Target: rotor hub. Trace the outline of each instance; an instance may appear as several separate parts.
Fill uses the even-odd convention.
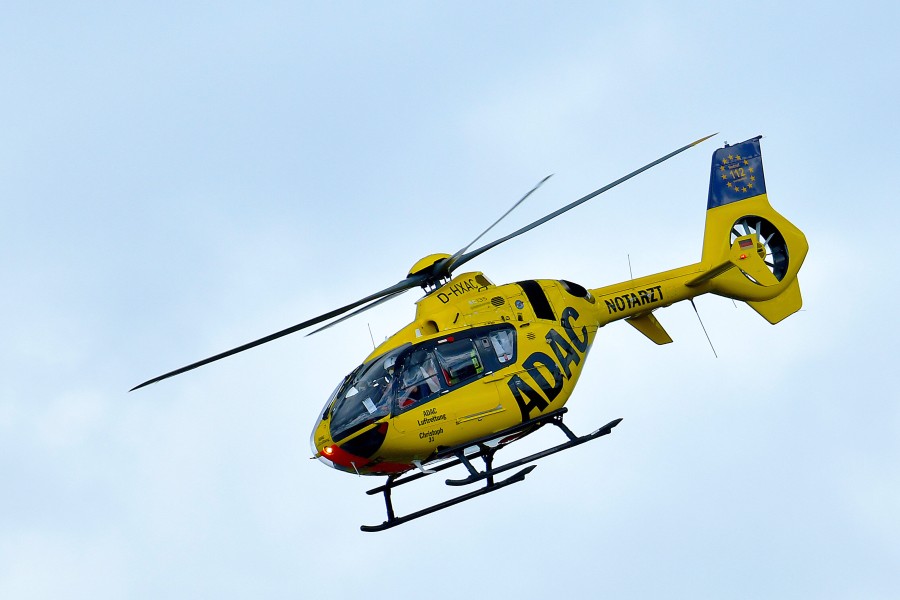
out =
[[[430,292],[444,284],[449,280],[449,273],[444,272],[442,268],[451,257],[451,255],[444,253],[435,253],[422,258],[410,268],[407,278],[418,277],[422,278],[421,288],[427,292]]]

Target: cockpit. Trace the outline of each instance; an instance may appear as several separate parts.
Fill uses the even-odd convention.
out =
[[[361,365],[347,376],[334,392],[321,416],[323,420],[328,419],[331,438],[337,443],[388,415],[397,415],[430,401],[442,394],[514,363],[516,350],[516,330],[511,324],[505,324],[472,329],[456,334],[415,344],[406,343]]]
[[[397,365],[397,359],[412,345],[406,344],[359,367],[350,374],[338,389],[331,404],[331,432],[333,439],[337,441],[384,416],[391,412],[394,383],[394,375]]]

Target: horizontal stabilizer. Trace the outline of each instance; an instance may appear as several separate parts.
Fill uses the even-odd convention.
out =
[[[778,281],[767,267],[764,257],[765,250],[761,256],[758,249],[759,241],[752,235],[745,235],[734,240],[727,256],[727,260],[710,268],[699,275],[684,283],[689,287],[695,287],[712,280],[726,273],[735,267],[742,271],[752,278],[754,282],[765,287],[777,285]]]
[[[733,268],[735,265],[729,260],[716,266],[685,282],[686,287],[696,287],[719,276]]]
[[[645,313],[645,314],[625,319],[626,321],[656,344],[661,345],[671,343],[672,339],[652,313]]]
[[[786,289],[776,297],[769,300],[758,302],[747,302],[754,310],[772,324],[776,324],[797,311],[802,307],[802,299],[798,280],[794,279]]]

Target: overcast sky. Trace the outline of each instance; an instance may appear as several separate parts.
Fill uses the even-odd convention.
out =
[[[900,400],[897,390],[897,286],[898,53],[896,2],[447,2],[15,3],[4,8],[0,24],[0,589],[1,598],[546,598],[550,597],[701,598],[896,598],[900,583]],[[641,276],[699,260],[711,154],[715,148],[760,134],[771,203],[807,234],[811,250],[800,277],[805,309],[774,328],[746,306],[711,296],[696,301],[719,357],[715,359],[690,304],[655,313],[676,342],[659,348],[621,322],[600,331],[566,419],[581,434],[623,416],[613,435],[541,461],[526,482],[381,534],[363,534],[357,527],[383,521],[383,502],[363,493],[381,480],[347,475],[310,460],[309,432],[330,391],[373,347],[413,318],[415,292],[313,337],[297,335],[130,394],[126,390],[152,376],[296,323],[397,282],[420,256],[462,248],[547,173],[556,175],[496,230],[499,237],[705,134],[720,135],[525,236],[509,242],[468,264],[499,283],[529,278],[565,278],[596,287]],[[428,481],[394,492],[401,513],[459,492]],[[560,441],[550,430],[523,442],[521,452]]]

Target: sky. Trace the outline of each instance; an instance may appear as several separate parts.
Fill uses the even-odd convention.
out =
[[[0,428],[0,598],[9,599],[380,597],[399,598],[565,597],[896,598],[900,582],[900,396],[897,392],[894,234],[900,215],[891,190],[898,161],[898,5],[890,2],[391,2],[186,2],[124,3],[25,2],[5,7],[0,24]],[[679,304],[655,313],[676,342],[659,348],[620,322],[600,330],[565,419],[578,434],[623,417],[612,435],[543,460],[525,482],[378,535],[358,531],[384,519],[382,500],[363,494],[380,480],[343,474],[310,459],[309,433],[331,389],[383,339],[413,319],[416,291],[309,338],[299,334],[129,394],[127,390],[148,378],[310,318],[397,282],[422,255],[461,249],[545,175],[555,176],[496,229],[499,237],[701,136],[718,136],[468,264],[498,283],[537,278],[569,279],[594,288],[664,270],[699,261],[711,153],[760,133],[770,202],[807,235],[811,249],[800,276],[805,308],[774,328],[745,305],[706,295],[695,302],[717,353],[715,357],[690,305]],[[397,511],[406,512],[456,493],[426,479],[419,489],[395,491]],[[507,452],[528,452],[560,441],[543,430]]]

